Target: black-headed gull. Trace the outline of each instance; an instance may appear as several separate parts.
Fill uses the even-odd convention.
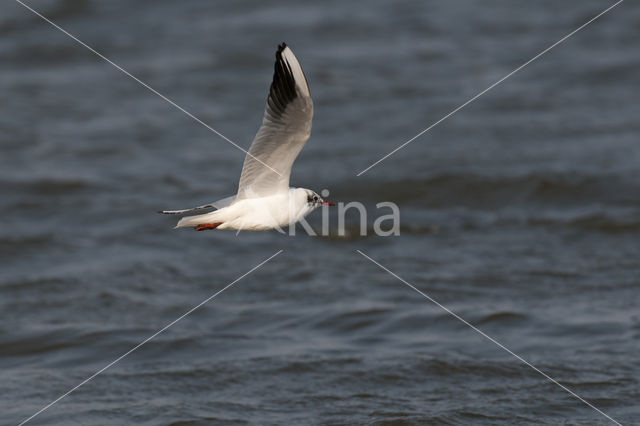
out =
[[[237,195],[191,209],[160,211],[166,214],[181,214],[206,209],[217,209],[208,213],[181,218],[176,227],[193,227],[198,231],[210,229],[225,229],[254,231],[267,230],[292,225],[320,206],[333,204],[324,200],[312,190],[301,188],[289,188],[291,167],[310,135],[313,113],[313,105],[307,81],[300,64],[287,44],[283,43],[277,48],[274,74],[268,97],[262,124],[245,158]]]

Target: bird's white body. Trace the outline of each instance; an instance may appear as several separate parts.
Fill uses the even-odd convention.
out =
[[[178,222],[176,228],[191,227],[206,223],[221,223],[215,229],[226,230],[261,231],[286,227],[295,223],[319,206],[308,203],[308,190],[300,188],[290,188],[287,192],[265,197],[243,199],[235,201],[228,206],[205,214],[185,217]]]
[[[313,113],[313,104],[306,78],[298,61],[292,51],[284,43],[278,46],[273,77],[262,124],[245,158],[236,196],[227,198],[207,205],[185,210],[161,211],[167,214],[182,214],[210,208],[218,209],[209,213],[185,217],[179,221],[177,227],[193,227],[198,231],[208,229],[260,231],[288,226],[296,222],[321,205],[331,205],[309,189],[289,188],[289,179],[293,163],[309,137]]]

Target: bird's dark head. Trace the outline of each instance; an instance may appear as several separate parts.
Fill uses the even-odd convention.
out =
[[[325,206],[334,206],[334,204],[328,201],[323,200],[318,194],[311,190],[306,190],[307,201],[308,205],[314,207]]]

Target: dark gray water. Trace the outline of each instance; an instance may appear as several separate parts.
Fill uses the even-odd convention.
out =
[[[175,218],[156,215],[157,209],[195,206],[233,193],[244,157],[241,152],[11,0],[0,5],[0,263],[0,423],[17,424],[280,249],[283,253],[46,411],[29,424],[451,424],[611,424],[608,420],[355,252],[363,251],[623,424],[640,423],[640,100],[640,10],[633,0],[623,4],[361,177],[355,174],[613,3],[605,1],[371,2],[232,2],[28,1],[39,11],[244,147],[248,147],[261,119],[277,42],[290,43],[306,71],[315,103],[314,130],[293,171],[292,185],[331,190],[331,201],[362,201],[368,206],[372,225],[378,201],[395,201],[401,208],[401,237],[358,237],[354,214],[348,237],[317,238],[269,233],[196,232],[172,229]],[[319,229],[322,214],[315,212],[309,221]]]

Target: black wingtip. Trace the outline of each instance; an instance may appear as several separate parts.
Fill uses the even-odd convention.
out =
[[[285,42],[281,42],[283,43],[279,44],[277,50],[275,54],[276,61],[280,61],[282,57],[282,52],[288,47],[286,43]]]
[[[292,73],[291,68],[287,61],[283,58],[282,53],[287,46],[285,42],[281,42],[278,46],[274,68],[274,73],[269,95],[268,99],[268,103],[272,110],[277,114],[282,114],[287,104],[294,100],[297,95],[295,86],[296,84],[295,79]]]

